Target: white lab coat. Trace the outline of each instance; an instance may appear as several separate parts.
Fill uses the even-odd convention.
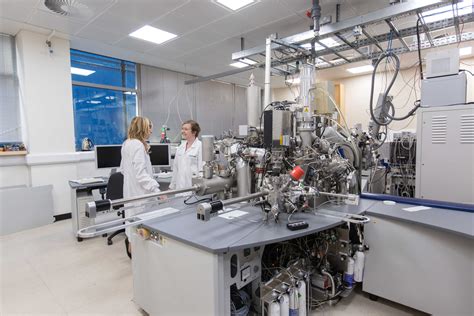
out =
[[[190,148],[186,151],[186,142],[183,142],[177,149],[173,165],[173,171],[170,189],[180,189],[192,186],[192,177],[197,177],[202,170],[202,144],[200,140],[196,138]]]
[[[136,139],[128,139],[122,144],[121,155],[122,156],[120,169],[124,177],[123,194],[124,198],[128,198],[146,194],[160,192],[159,185],[157,181],[153,177],[153,169],[150,160],[149,154],[146,152],[144,144],[140,141]],[[145,208],[137,207],[132,209],[126,210],[126,217],[131,216],[137,213],[145,211]],[[126,228],[126,234],[130,239],[130,228]],[[127,206],[133,205],[135,204],[127,204]],[[138,201],[136,205],[141,204]]]

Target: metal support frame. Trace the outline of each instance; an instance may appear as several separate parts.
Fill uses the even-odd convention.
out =
[[[271,39],[272,42],[282,46],[286,46],[286,47],[294,49],[299,52],[305,55],[311,55],[311,53],[309,51],[302,47],[298,45],[290,43],[288,43],[280,39],[278,39],[274,38],[276,39]]]
[[[392,21],[390,19],[386,19],[385,21],[390,28],[391,30],[402,44],[408,51],[410,50],[409,46],[407,44],[400,34],[398,30],[394,25]]]
[[[321,39],[329,37],[335,33],[342,32],[353,29],[354,27],[372,23],[375,23],[398,16],[407,14],[414,11],[428,9],[443,4],[450,3],[450,1],[442,0],[414,0],[409,2],[387,7],[370,13],[333,24],[321,26],[319,37]],[[311,30],[281,39],[287,43],[300,44],[308,43],[314,36],[314,32]],[[265,46],[261,45],[250,49],[238,52],[232,54],[232,59],[237,60],[265,52]],[[277,48],[277,44],[272,45],[272,49]]]
[[[423,28],[423,32],[424,32],[429,42],[431,47],[435,46],[434,45],[433,41],[431,36],[429,27],[427,26],[424,20],[424,18],[421,13],[422,12],[417,12],[417,15],[420,20],[422,28]]]
[[[458,41],[460,41],[461,35],[459,25],[459,19],[457,10],[454,10],[454,6],[453,9],[453,14],[455,30]],[[456,8],[458,2],[454,0],[453,1],[453,6],[456,5]],[[455,2],[457,3],[454,3]]]
[[[379,42],[375,39],[366,31],[364,27],[362,28],[362,32],[371,43],[372,44],[376,46],[380,51],[381,51],[385,50],[380,46]]]
[[[335,33],[335,36],[338,38],[347,45],[349,46],[359,54],[362,56],[366,56],[366,54],[365,54],[358,49],[359,48],[355,46],[348,41],[339,33]]]
[[[337,56],[342,59],[349,63],[351,61],[344,56],[339,53],[335,50],[319,41],[316,41],[316,43],[317,43],[321,46],[325,48],[325,49],[330,51]]]
[[[395,36],[402,43],[402,47],[391,48],[397,54],[401,54],[415,50],[415,46],[406,42],[403,38],[415,35],[417,31],[417,26],[401,29],[397,29],[393,22],[396,18],[411,15],[416,15],[421,18],[423,31],[426,35],[427,41],[420,43],[422,49],[471,40],[472,33],[457,33],[453,41],[452,36],[434,40],[431,36],[430,32],[466,23],[474,22],[474,13],[464,15],[429,23],[425,23],[421,12],[443,5],[452,4],[453,0],[415,0],[392,6],[344,21],[333,24],[321,26],[317,43],[324,48],[316,52],[317,58],[325,62],[325,65],[318,65],[316,69],[323,69],[363,60],[377,58],[384,49],[380,43],[386,42]],[[314,33],[312,30],[279,39],[271,38],[270,50],[278,50],[287,47],[296,50],[284,58],[272,60],[271,55],[269,63],[277,74],[288,75],[291,71],[275,67],[308,58],[311,52],[300,45],[310,42],[314,37]],[[265,68],[265,61],[254,65],[221,73],[186,81],[185,85],[231,75],[257,68]],[[253,48],[241,51],[232,54],[232,60],[238,60],[258,55],[267,58],[265,52],[265,46],[258,46]],[[365,29],[369,24],[384,22],[390,27],[392,34],[388,33],[373,36]],[[365,37],[354,42],[349,42],[342,34],[346,31],[351,30],[356,26],[360,26]],[[329,47],[320,41],[333,35],[341,40],[341,46]],[[378,48],[378,52],[365,53],[359,48],[370,45],[374,45]],[[323,59],[323,56],[333,54],[344,60],[336,63]],[[349,59],[340,53],[353,50],[361,56]]]

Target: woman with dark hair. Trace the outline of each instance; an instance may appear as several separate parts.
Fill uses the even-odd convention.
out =
[[[202,169],[202,146],[201,141],[197,138],[201,129],[198,123],[193,120],[183,122],[181,131],[184,141],[177,149],[173,166],[173,174],[170,189],[179,189],[189,187],[192,185],[192,177],[197,176]]]

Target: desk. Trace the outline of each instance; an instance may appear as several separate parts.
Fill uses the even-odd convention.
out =
[[[107,187],[108,178],[103,178],[104,181],[102,183],[80,184],[73,181],[69,181],[71,196],[72,230],[78,241],[82,241],[83,238],[77,237],[77,230],[96,224],[95,219],[86,217],[85,212],[85,207],[88,202],[94,201],[94,199],[92,191],[102,189]]]
[[[363,287],[364,291],[434,315],[474,315],[474,304],[473,300],[474,286],[474,213],[435,208],[413,212],[402,210],[413,206],[407,204],[385,205],[382,201],[378,201],[365,211],[372,221],[365,225],[365,240],[370,249],[366,254],[366,261]]]
[[[183,199],[177,199],[163,204],[163,207],[173,207],[179,209],[179,213],[171,214],[159,219],[151,220],[144,226],[151,231],[153,238],[145,240],[132,232],[134,301],[150,315],[230,315],[230,286],[236,283],[239,287],[250,284],[254,292],[259,285],[261,274],[261,259],[265,245],[304,236],[338,226],[343,222],[337,219],[319,216],[308,213],[298,213],[293,216],[292,220],[305,220],[310,224],[306,230],[291,231],[286,228],[286,216],[282,216],[279,224],[272,221],[265,223],[261,221],[263,215],[260,208],[249,206],[239,209],[249,214],[232,220],[216,217],[207,223],[196,219],[196,206],[187,206],[182,203]],[[376,201],[362,200],[358,206],[327,207],[327,209],[359,214],[369,208]]]
[[[105,215],[101,215],[100,219],[94,218],[90,218],[85,215],[85,207],[88,202],[94,201],[94,199],[92,191],[106,188],[108,183],[108,177],[101,177],[104,182],[85,184],[81,184],[73,181],[69,181],[69,185],[71,190],[71,202],[72,224],[72,230],[78,241],[82,241],[83,238],[77,237],[77,231],[80,229],[103,222],[116,219],[115,212]],[[164,178],[154,177],[160,185],[161,190],[167,190],[171,181],[171,178]]]

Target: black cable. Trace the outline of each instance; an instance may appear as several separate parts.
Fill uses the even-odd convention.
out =
[[[212,198],[210,198],[196,199],[198,198],[194,195],[192,195],[190,196],[184,200],[184,204],[187,205],[193,205],[202,202],[208,202],[212,201]],[[196,200],[196,201],[187,203],[193,196]]]
[[[411,110],[403,117],[395,117],[395,110],[392,103],[391,108],[393,115],[387,112],[386,116],[390,119],[389,121],[380,122],[375,116],[373,106],[373,98],[375,83],[375,77],[377,68],[382,60],[390,58],[394,59],[396,64],[395,72],[383,96],[383,103],[387,98],[389,93],[396,79],[400,69],[400,61],[397,55],[392,52],[385,52],[380,55],[378,60],[376,61],[372,75],[371,89],[370,98],[370,112],[372,120],[377,124],[381,126],[386,126],[391,123],[391,120],[397,120],[398,121],[404,120],[413,115],[416,110],[421,106],[415,102],[415,107]]]
[[[265,106],[265,107],[262,112],[260,116],[259,124],[260,126],[260,130],[262,130],[262,121],[265,110],[270,106],[273,106],[273,102],[269,104]]]
[[[422,67],[421,50],[420,37],[419,28],[419,24],[421,20],[420,16],[417,21],[416,27],[417,43],[418,57],[419,61],[420,75],[420,79],[423,80],[423,71]]]
[[[474,75],[471,71],[464,69],[460,69],[459,72],[466,72],[470,74],[472,76],[474,76]]]

